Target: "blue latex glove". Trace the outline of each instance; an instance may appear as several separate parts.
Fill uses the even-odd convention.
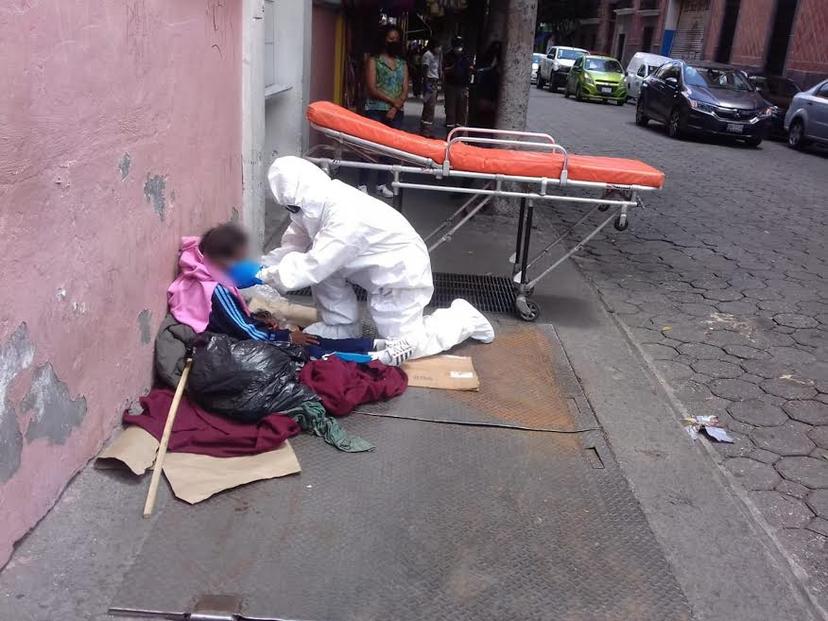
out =
[[[256,285],[262,284],[262,282],[256,275],[263,267],[256,262],[249,260],[244,260],[236,263],[228,269],[228,274],[234,282],[235,286],[241,289],[250,287]]]

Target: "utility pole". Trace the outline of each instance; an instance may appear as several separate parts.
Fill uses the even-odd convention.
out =
[[[528,76],[536,28],[538,1],[534,0],[493,0],[493,3],[505,5],[506,9],[500,89],[496,124],[499,129],[525,130],[526,124],[530,82]]]

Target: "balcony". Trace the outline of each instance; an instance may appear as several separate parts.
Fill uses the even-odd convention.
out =
[[[639,0],[638,13],[647,16],[655,16],[660,14],[663,0]]]

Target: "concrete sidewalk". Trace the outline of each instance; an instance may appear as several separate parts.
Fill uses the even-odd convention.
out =
[[[748,620],[762,619],[797,620],[820,618],[780,550],[712,461],[702,442],[693,443],[679,424],[681,414],[590,285],[572,264],[566,264],[539,287],[535,297],[541,307],[542,321],[550,324],[614,455],[697,619]],[[102,621],[130,566],[152,536],[152,527],[172,505],[164,488],[153,520],[141,520],[140,513],[148,480],[138,482],[87,468],[68,488],[56,507],[18,548],[11,562],[0,574],[0,618],[20,620],[91,619]],[[434,269],[462,273],[508,273],[507,257],[513,251],[514,215],[481,215],[433,256]],[[421,233],[427,232],[456,206],[441,195],[409,192],[406,196],[405,212]],[[553,229],[539,208],[534,241],[535,248],[552,237]],[[272,227],[277,227],[281,214],[273,213]],[[279,239],[274,229],[270,239]]]

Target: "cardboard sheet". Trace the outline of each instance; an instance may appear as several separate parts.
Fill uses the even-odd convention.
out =
[[[449,390],[478,391],[480,386],[479,378],[470,357],[449,355],[440,355],[408,361],[402,365],[403,370],[408,374],[409,386]]]
[[[164,473],[171,486],[175,496],[191,504],[199,502],[219,492],[255,481],[284,476],[300,472],[299,462],[290,444],[286,441],[283,445],[272,451],[250,456],[221,458],[188,453],[167,453],[164,465]],[[159,444],[153,436],[140,427],[128,427],[98,456],[95,466],[99,468],[117,467],[116,461],[127,466],[133,473],[140,476],[152,467]]]
[[[303,327],[310,325],[318,320],[318,312],[315,307],[302,305],[293,303],[285,299],[277,301],[267,299],[254,294],[250,300],[248,305],[251,311],[264,310],[268,311],[281,322],[285,322]]]

